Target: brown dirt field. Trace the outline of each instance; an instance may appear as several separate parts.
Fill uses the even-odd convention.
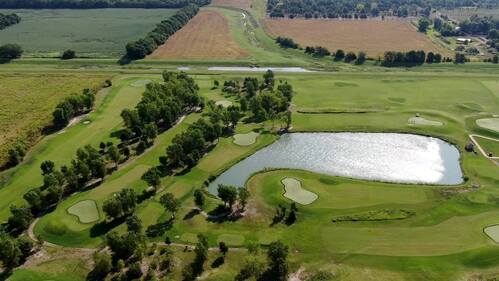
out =
[[[296,19],[265,19],[264,25],[268,33],[272,36],[281,36],[291,38],[303,47],[308,46],[322,46],[328,48],[331,52],[340,49],[347,51],[364,51],[371,57],[382,56],[385,51],[397,51],[420,50],[437,52],[445,54],[445,50],[435,44],[423,34],[418,32],[408,21],[398,20],[332,20],[320,19],[316,20]]]
[[[220,6],[233,7],[242,9],[247,10],[249,10],[251,6],[251,0],[213,0],[212,3],[212,5],[216,6]]]
[[[189,23],[167,40],[165,44],[161,46],[152,53],[149,58],[174,59],[222,58],[239,58],[247,56],[249,53],[244,50],[233,40],[227,19],[219,12],[208,10],[203,10],[198,13]]]

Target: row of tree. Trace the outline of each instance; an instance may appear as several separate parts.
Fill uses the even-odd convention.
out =
[[[159,131],[166,130],[173,126],[182,115],[204,105],[202,98],[198,94],[198,87],[192,78],[182,72],[178,73],[164,71],[163,76],[164,83],[157,83],[153,82],[148,84],[141,100],[134,109],[126,109],[122,111],[121,116],[124,122],[126,128],[121,133],[121,139],[124,145],[139,141],[138,150],[141,151],[152,144]]]
[[[2,0],[0,3],[0,8],[9,9],[88,9],[111,8],[181,8],[191,4],[195,4],[199,6],[207,5],[212,1],[208,0],[21,0]]]
[[[0,13],[0,30],[4,29],[9,26],[19,23],[21,20],[21,18],[16,14],[4,14]]]
[[[385,52],[383,59],[381,63],[384,66],[409,66],[420,65],[424,63],[439,63],[443,61],[443,59],[441,55],[437,53],[429,52],[427,55],[424,51],[420,50],[419,51],[411,50],[412,51],[405,52],[389,51]]]
[[[84,89],[82,93],[77,95],[72,95],[66,98],[58,104],[53,112],[53,123],[56,128],[62,128],[68,125],[69,121],[73,118],[79,115],[89,112],[93,108],[95,100],[95,91],[88,89]]]
[[[449,0],[445,1],[439,0],[384,0],[380,1],[364,0],[338,0],[334,1],[312,0],[286,0],[282,1],[276,0],[269,0],[267,3],[267,11],[271,17],[286,17],[325,18],[362,18],[382,16],[382,15],[403,17],[424,15],[427,16],[431,13],[432,8],[441,9],[451,9],[459,7],[479,6],[486,7],[497,7],[498,3],[494,0],[477,1],[463,0]]]
[[[193,17],[198,13],[199,9],[198,5],[189,5],[174,13],[176,14],[158,24],[153,31],[149,32],[144,38],[131,42],[126,45],[126,57],[131,60],[141,59],[150,54],[159,46],[163,44],[167,39],[186,24]]]

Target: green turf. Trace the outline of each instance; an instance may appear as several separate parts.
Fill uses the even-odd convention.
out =
[[[476,121],[477,125],[481,127],[492,131],[499,132],[499,118],[482,118],[484,119],[479,119]]]
[[[499,157],[499,139],[495,140],[496,141],[489,139],[479,137],[475,137],[475,140],[478,141],[478,142],[482,148],[487,154],[492,153],[493,156],[495,157]]]
[[[244,236],[237,234],[222,234],[218,236],[217,241],[219,242],[223,242],[230,246],[242,246],[244,243]]]
[[[241,146],[248,146],[254,144],[256,141],[256,139],[259,135],[259,133],[253,132],[248,132],[250,133],[242,134],[238,134],[234,135],[234,143]]]
[[[492,225],[494,226],[489,226],[485,228],[484,227],[484,232],[494,241],[497,243],[499,243],[499,225]]]
[[[16,43],[22,46],[28,55],[37,56],[59,56],[65,49],[72,49],[76,51],[77,56],[99,56],[118,57],[125,53],[125,46],[128,42],[142,38],[145,34],[153,29],[155,25],[171,16],[175,13],[176,9],[105,9],[73,10],[64,9],[60,10],[14,10],[23,19],[20,23],[2,31],[1,40],[6,43]],[[0,13],[6,13],[12,11],[0,9]]]
[[[307,205],[312,203],[319,197],[314,193],[309,191],[303,188],[301,182],[293,178],[285,178],[281,180],[281,181],[284,186],[285,191],[283,196],[293,201],[302,205]]]
[[[91,200],[85,200],[77,203],[72,206],[67,210],[69,214],[75,215],[81,223],[89,223],[97,221],[100,218],[98,209],[97,208],[95,201]]]

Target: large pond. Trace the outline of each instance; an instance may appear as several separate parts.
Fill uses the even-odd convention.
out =
[[[462,183],[462,172],[460,166],[458,148],[440,139],[410,134],[384,133],[292,133],[283,135],[279,140],[267,147],[260,150],[233,166],[218,177],[209,187],[210,192],[215,193],[219,184],[243,186],[248,178],[254,173],[269,168],[284,168],[301,169],[331,175],[361,179],[403,183],[434,184],[450,185]]]

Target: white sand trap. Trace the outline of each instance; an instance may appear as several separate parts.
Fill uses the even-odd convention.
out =
[[[252,130],[252,132],[245,134],[238,134],[234,135],[234,141],[233,139],[234,144],[242,146],[249,146],[255,143],[256,141],[256,139],[259,135],[259,133],[253,132]]]
[[[136,87],[142,87],[148,84],[149,83],[153,82],[152,81],[148,79],[144,79],[142,80],[137,80],[130,84],[131,86]]]
[[[87,125],[91,123],[89,120],[86,120],[82,122],[84,125]]]
[[[181,67],[177,67],[177,70],[182,71],[188,71],[192,69],[190,67],[182,66]]]
[[[314,193],[309,191],[302,188],[301,182],[293,178],[284,178],[281,182],[283,183],[285,190],[284,197],[294,201],[302,205],[306,205],[310,204],[315,201],[319,197]]]
[[[495,225],[484,228],[484,231],[486,234],[488,236],[494,241],[497,243],[499,243],[499,225]]]
[[[79,220],[82,223],[90,223],[99,220],[99,212],[96,205],[95,201],[91,200],[85,200],[77,203],[72,206],[67,210],[69,214],[75,215]]]
[[[442,126],[443,124],[443,123],[439,121],[431,120],[421,117],[412,117],[408,119],[408,124],[411,125],[416,125],[433,126]]]
[[[219,101],[215,102],[215,103],[217,106],[220,105],[223,107],[227,108],[228,107],[232,105],[233,103],[230,101],[226,100],[223,100]]]
[[[499,132],[499,118],[483,118],[485,119],[480,119],[476,120],[476,124],[481,127],[486,129],[494,131]]]

